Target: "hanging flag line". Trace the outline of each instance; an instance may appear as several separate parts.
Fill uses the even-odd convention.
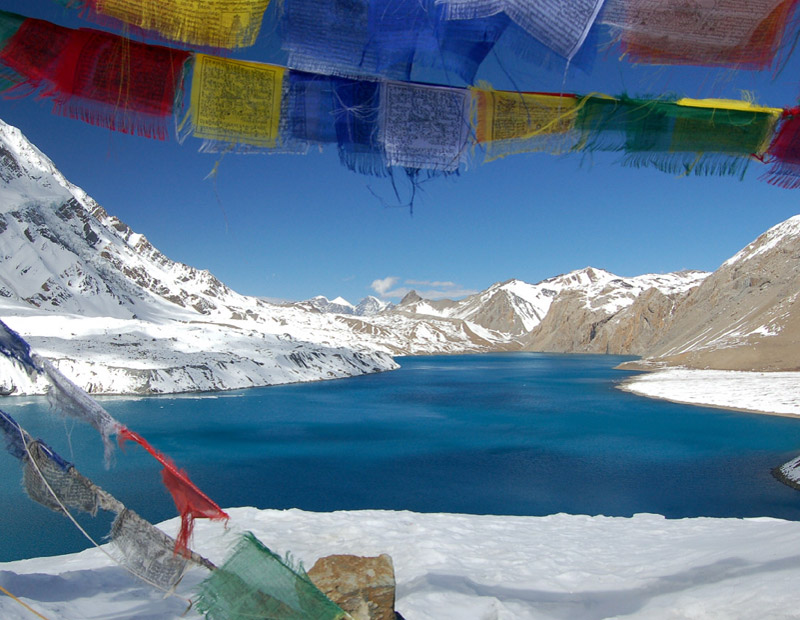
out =
[[[686,2],[682,0],[574,0],[556,3],[551,0],[350,0],[347,4],[333,0],[284,0],[276,7],[277,26],[266,35],[278,41],[294,69],[338,74],[403,79],[409,77],[413,66],[439,66],[471,83],[478,67],[494,47],[541,47],[570,62],[584,45],[594,24],[605,26],[622,50],[621,56],[637,63],[695,65],[744,69],[769,68],[797,25],[795,16],[798,0],[729,0],[722,2]],[[257,39],[270,0],[54,0],[67,7],[80,9],[83,17],[127,33],[134,32],[194,46],[229,49],[248,47]],[[596,53],[594,40],[590,52]]]
[[[228,521],[229,516],[194,485],[185,472],[177,468],[172,461],[156,450],[140,435],[131,431],[115,419],[82,389],[64,376],[52,363],[30,351],[30,346],[15,332],[0,320],[0,352],[19,363],[33,376],[44,375],[49,381],[47,396],[53,408],[93,426],[101,435],[105,450],[106,466],[109,466],[113,447],[109,436],[116,434],[120,442],[130,440],[140,445],[163,465],[162,478],[167,489],[170,493],[181,517],[181,526],[175,548],[176,553],[186,551],[195,518],[203,518]],[[21,450],[19,444],[13,448],[12,453],[19,455]]]
[[[194,517],[219,518],[220,509],[190,482],[183,471],[177,470],[171,460],[155,450],[142,437],[119,424],[115,426],[120,442],[131,440],[140,444],[163,465],[162,475],[181,515],[181,528],[177,540],[171,538],[82,475],[41,440],[35,440],[8,414],[0,410],[0,434],[4,435],[7,450],[23,464],[23,487],[31,499],[69,518],[90,542],[132,574],[154,587],[173,595],[190,562],[210,570],[211,574],[200,584],[197,596],[197,609],[212,620],[247,620],[253,618],[279,617],[288,619],[353,620],[350,616],[331,601],[312,583],[301,566],[279,557],[246,531],[221,568],[187,547]],[[0,353],[32,372],[51,366],[49,376],[55,369],[45,359],[30,354],[30,345],[0,320]],[[70,507],[94,516],[99,508],[116,513],[110,535],[117,557],[103,549],[81,526],[69,511]],[[99,414],[93,409],[86,420],[93,424]],[[82,419],[76,406],[71,413]]]
[[[8,451],[22,462],[23,468],[23,485],[29,498],[44,506],[69,518],[87,539],[117,563],[137,577],[163,591],[170,592],[182,577],[188,561],[211,570],[216,568],[214,564],[188,548],[176,554],[176,541],[126,507],[121,502],[80,474],[71,463],[67,462],[41,440],[35,439],[8,414],[0,409],[0,430],[5,436]],[[117,514],[110,536],[121,557],[116,557],[103,549],[81,526],[70,513],[70,507],[95,516],[99,508]]]
[[[743,100],[637,99],[622,96],[532,93],[497,91],[488,86],[467,89],[396,81],[371,81],[297,71],[278,66],[173,50],[90,30],[72,30],[41,21],[0,12],[0,76],[15,83],[6,96],[19,96],[34,92],[54,100],[54,112],[119,131],[165,139],[170,117],[179,117],[178,140],[192,135],[203,140],[201,150],[209,152],[253,152],[306,153],[311,146],[335,145],[344,166],[361,174],[390,175],[393,167],[432,175],[454,173],[473,163],[486,162],[515,153],[538,152],[557,154],[587,151],[621,152],[623,165],[652,167],[675,174],[742,174],[753,159],[771,165],[763,179],[784,188],[800,187],[800,163],[795,109],[766,108]],[[192,84],[185,97],[185,83],[190,74]]]

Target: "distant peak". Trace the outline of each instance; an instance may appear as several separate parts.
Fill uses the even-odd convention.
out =
[[[346,306],[352,306],[352,304],[341,296],[337,296],[335,299],[331,300],[331,303],[334,304]]]
[[[401,300],[399,305],[406,305],[422,301],[424,299],[414,290],[407,293]]]

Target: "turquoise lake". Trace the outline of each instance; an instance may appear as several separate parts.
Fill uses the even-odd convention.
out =
[[[659,513],[671,518],[702,516],[738,517],[769,516],[800,521],[800,494],[773,479],[770,470],[800,453],[800,420],[688,406],[634,396],[614,386],[631,374],[613,368],[626,358],[617,357],[531,354],[401,357],[399,371],[342,380],[218,393],[134,398],[98,398],[111,414],[175,460],[205,493],[222,506],[295,507],[314,511],[379,509],[541,516],[558,512],[626,516],[639,512]],[[103,467],[101,442],[93,428],[51,412],[44,398],[6,397],[0,406],[35,436],[45,440],[86,476],[154,523],[175,516],[174,504],[161,485],[159,465],[134,444],[116,452],[116,462],[109,471]],[[22,489],[19,463],[4,451],[0,455],[0,501],[4,507],[0,561],[73,552],[89,545],[66,519],[29,500]],[[108,533],[112,516],[80,517],[81,523],[99,540]]]

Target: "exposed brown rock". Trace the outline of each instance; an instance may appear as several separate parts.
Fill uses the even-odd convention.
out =
[[[308,572],[308,576],[321,591],[356,620],[395,620],[395,579],[391,556],[384,554],[377,557],[364,557],[349,555],[334,555],[320,558]]]
[[[689,294],[676,310],[675,317],[658,341],[647,353],[648,363],[658,362],[670,365],[728,370],[781,371],[799,370],[800,364],[800,220],[796,217],[772,228],[723,265]]]
[[[596,353],[622,355],[644,355],[660,337],[673,320],[675,308],[687,294],[666,295],[653,287],[644,292],[630,305],[615,313],[610,314],[602,310],[588,308],[586,296],[580,291],[564,291],[556,298],[544,320],[522,340],[524,350],[546,352],[583,353]]]

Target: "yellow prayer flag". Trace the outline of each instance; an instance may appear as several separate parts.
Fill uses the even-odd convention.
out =
[[[157,32],[165,38],[190,44],[223,48],[237,48],[251,46],[256,41],[269,0],[94,0],[94,10],[98,15],[110,17],[143,29]]]
[[[285,69],[277,66],[197,54],[195,58],[190,100],[190,113],[193,123],[193,135],[200,138],[273,149],[277,143],[281,106],[282,84]]]
[[[741,111],[758,112],[768,113],[773,115],[777,118],[781,116],[783,110],[780,108],[773,108],[758,105],[746,100],[736,100],[712,98],[704,99],[681,98],[675,102],[679,105],[691,107],[710,108]]]
[[[486,90],[477,90],[478,106],[476,140],[481,143],[504,140],[525,139],[540,135],[549,135],[567,132],[573,128],[576,116],[577,99],[573,96]]]

